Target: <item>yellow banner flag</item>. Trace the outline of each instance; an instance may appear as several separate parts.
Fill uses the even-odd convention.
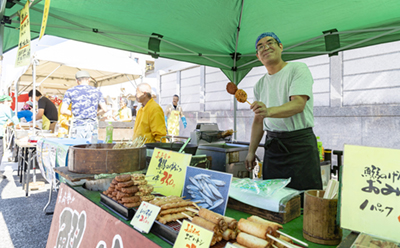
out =
[[[20,29],[19,42],[17,56],[15,67],[19,67],[27,65],[31,64],[30,63],[30,57],[31,53],[30,40],[30,30],[29,9],[29,4],[30,4],[29,0],[28,0],[23,8],[20,13]]]
[[[46,0],[45,3],[44,9],[43,12],[42,22],[41,29],[40,33],[39,40],[41,39],[45,32],[46,27],[47,23],[48,16],[50,5],[50,0]]]

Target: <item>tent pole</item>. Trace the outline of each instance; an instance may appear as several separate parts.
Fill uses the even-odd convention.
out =
[[[15,81],[14,90],[15,102],[15,106],[14,113],[15,111],[15,116],[18,116],[18,80]]]
[[[35,130],[36,124],[36,62],[35,58],[33,58],[32,62],[32,78],[33,90],[32,94],[33,110],[33,131]]]
[[[233,68],[232,66],[234,83],[236,85],[238,84],[237,73],[237,51],[239,36],[241,25],[242,16],[243,12],[244,0],[242,0],[241,3],[241,9],[239,18],[239,22],[237,28],[235,47],[235,50],[233,60]],[[233,108],[234,114],[234,139],[237,140],[237,102],[235,98],[236,97],[233,97],[234,105],[234,110]]]
[[[48,75],[39,83],[36,85],[39,86],[48,78],[57,70],[63,65],[61,64]]]
[[[0,0],[0,88],[1,92],[0,94],[4,94],[5,92],[4,87],[2,83],[3,67],[3,48],[4,30],[4,26],[5,24],[3,22],[4,13],[5,13],[6,0]]]

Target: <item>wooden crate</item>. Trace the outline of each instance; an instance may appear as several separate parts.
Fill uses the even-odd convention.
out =
[[[288,201],[285,208],[286,212],[282,213],[274,212],[262,209],[243,203],[232,198],[229,198],[228,203],[229,208],[233,209],[254,215],[256,215],[260,217],[277,223],[284,224],[300,216],[301,212],[301,199],[299,194]]]

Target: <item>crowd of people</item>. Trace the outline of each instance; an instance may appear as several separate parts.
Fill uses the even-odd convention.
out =
[[[254,95],[255,99],[250,108],[254,113],[249,150],[245,163],[248,170],[252,170],[255,165],[255,154],[259,144],[266,132],[263,172],[263,179],[286,178],[291,178],[290,187],[298,189],[322,188],[318,151],[316,139],[312,129],[314,125],[313,114],[313,94],[312,89],[313,79],[309,69],[303,62],[285,62],[282,58],[283,45],[278,36],[272,32],[267,32],[260,35],[256,40],[255,44],[256,56],[268,71],[256,84],[254,88]],[[28,101],[18,115],[25,118],[28,122],[32,118],[38,120],[46,117],[49,129],[53,131],[59,119],[65,120],[72,117],[70,129],[71,137],[88,138],[97,128],[97,115],[108,110],[101,92],[89,84],[91,77],[87,71],[79,71],[76,75],[77,86],[66,91],[60,110],[60,114],[65,116],[65,119],[59,117],[57,109],[54,103],[37,91],[33,99],[33,91],[28,92],[32,101],[38,101],[38,109],[32,117],[27,111],[32,110],[32,103]],[[165,112],[152,96],[152,90],[149,84],[142,83],[137,86],[136,93],[136,102],[142,106],[137,110],[137,105],[132,110],[127,107],[128,103],[127,99],[120,99],[120,108],[118,112],[112,119],[125,122],[132,120],[132,116],[136,116],[133,139],[140,137],[146,139],[146,143],[157,142],[162,142],[162,137],[168,135],[179,135],[180,120],[186,129],[187,122],[180,105],[178,95],[173,96],[172,103],[167,105]],[[4,96],[0,101],[0,122],[11,120],[14,124],[18,124],[18,119],[13,117],[8,105],[4,104],[9,96]]]

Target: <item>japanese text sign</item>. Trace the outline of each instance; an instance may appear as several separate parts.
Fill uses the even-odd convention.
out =
[[[28,0],[23,8],[20,13],[20,28],[19,41],[17,54],[17,58],[15,63],[15,67],[19,67],[23,66],[31,64],[30,63],[31,50],[30,43],[30,29],[29,8],[29,4],[30,4],[29,0]]]
[[[190,154],[179,153],[177,152],[155,148],[150,162],[148,172],[147,170],[147,175],[152,175],[151,181],[152,179],[157,192],[167,196],[171,195],[180,196],[183,188],[185,175],[186,173],[186,168],[190,163],[192,155]]]
[[[400,150],[349,145],[345,145],[344,150],[344,163],[342,176],[341,209],[341,227],[377,236],[394,241],[400,241]]]
[[[186,220],[184,220],[179,232],[177,238],[173,247],[176,248],[209,248],[214,234],[210,231],[197,225],[191,223]]]
[[[135,214],[130,224],[140,231],[147,233],[149,233],[150,230],[161,208],[159,207],[146,202],[142,202]]]
[[[40,33],[39,40],[41,39],[45,32],[46,27],[47,23],[48,16],[50,4],[50,0],[45,0],[45,4],[44,6],[42,22],[41,27]]]

